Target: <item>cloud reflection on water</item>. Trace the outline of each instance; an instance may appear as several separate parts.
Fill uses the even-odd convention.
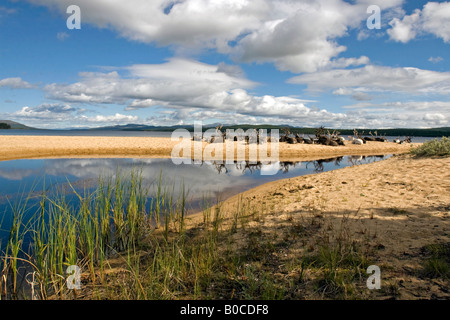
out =
[[[167,186],[174,190],[177,195],[183,183],[188,192],[190,200],[199,200],[206,196],[214,199],[233,195],[266,182],[312,173],[330,170],[351,165],[375,161],[384,158],[384,156],[365,157],[361,156],[347,156],[335,158],[305,162],[277,162],[266,165],[241,162],[226,164],[208,163],[185,165],[176,165],[169,159],[59,159],[37,160],[17,160],[0,163],[0,194],[13,193],[18,182],[25,183],[36,180],[45,175],[46,179],[52,181],[56,179],[56,184],[64,184],[68,180],[78,186],[88,185],[96,182],[99,176],[106,177],[114,177],[119,169],[122,174],[128,175],[134,170],[141,170],[143,182],[153,190],[151,186],[155,187],[161,172]],[[277,172],[273,175],[264,175],[264,171]],[[38,185],[36,190],[40,190]]]

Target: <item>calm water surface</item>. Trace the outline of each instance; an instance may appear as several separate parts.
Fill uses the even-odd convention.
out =
[[[174,165],[171,159],[55,159],[17,160],[0,162],[0,207],[9,204],[19,197],[32,192],[40,194],[44,189],[48,190],[60,186],[70,184],[80,189],[94,187],[100,176],[109,177],[116,175],[119,168],[121,173],[126,175],[137,169],[141,171],[144,184],[148,186],[151,190],[158,180],[160,173],[168,186],[174,185],[176,189],[183,184],[188,192],[189,199],[194,202],[205,197],[216,199],[223,199],[267,182],[340,168],[357,164],[367,163],[384,159],[386,156],[373,156],[369,157],[357,156],[347,156],[307,162],[278,162],[267,165],[243,163],[225,164],[227,165],[211,163]],[[269,172],[276,174],[264,175]]]
[[[91,190],[96,187],[99,177],[114,177],[119,170],[124,177],[136,170],[142,171],[142,181],[144,186],[148,187],[150,197],[155,197],[159,176],[163,176],[163,184],[173,190],[176,199],[183,185],[187,193],[188,208],[190,212],[197,211],[206,204],[211,204],[262,184],[276,180],[337,169],[349,166],[379,161],[390,156],[345,156],[336,158],[305,162],[277,162],[269,165],[242,163],[237,163],[224,165],[211,163],[174,165],[171,159],[57,159],[17,160],[0,162],[0,245],[6,241],[15,206],[29,196],[30,216],[36,212],[44,190],[49,195],[63,189],[67,192],[66,200],[75,199],[72,187],[82,194],[83,190]],[[268,172],[274,172],[274,175],[263,175]]]
[[[0,130],[0,135],[25,136],[95,136],[102,137],[100,136],[109,137],[171,137],[172,131],[129,131],[107,130],[78,130],[80,131],[74,130],[75,131],[69,130]]]
[[[20,192],[39,191],[44,187],[48,188],[53,185],[69,183],[79,186],[95,183],[100,176],[114,176],[119,168],[122,173],[128,174],[134,169],[141,170],[144,183],[150,185],[156,181],[161,173],[168,185],[184,183],[192,198],[200,197],[207,193],[217,197],[224,193],[228,195],[238,193],[264,183],[276,180],[336,169],[358,164],[368,163],[384,159],[389,156],[345,156],[335,158],[304,162],[277,162],[266,165],[243,162],[231,164],[220,164],[205,162],[201,164],[190,164],[174,165],[171,159],[52,159],[20,160],[4,161],[0,162],[0,198],[4,201],[7,196],[12,196]],[[274,172],[275,174],[265,175],[264,172]]]

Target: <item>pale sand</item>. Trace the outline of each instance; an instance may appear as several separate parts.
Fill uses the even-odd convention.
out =
[[[141,157],[152,158],[170,158],[173,150],[181,141],[173,141],[169,138],[151,137],[78,137],[56,136],[0,136],[0,161],[4,160],[44,158],[85,158],[89,157],[96,158],[137,158]],[[354,145],[348,142],[345,146],[333,147],[328,146],[299,144],[291,145],[284,143],[279,144],[279,160],[292,161],[310,160],[345,155],[361,155],[396,154],[405,153],[409,151],[411,147],[418,144],[405,144],[401,145],[393,143],[369,142],[365,145]],[[214,158],[203,153],[203,160],[209,160]],[[191,141],[192,151],[191,157],[194,158],[194,142]],[[248,159],[249,148],[246,144],[246,159]],[[208,143],[202,143],[202,148],[208,147]],[[208,148],[215,148],[214,144],[210,144]]]
[[[369,297],[385,298],[390,296],[390,290],[394,291],[398,290],[400,299],[433,298],[450,298],[450,282],[441,278],[431,279],[420,276],[424,259],[421,248],[427,245],[450,243],[450,157],[431,159],[416,159],[406,155],[400,155],[381,162],[350,167],[323,173],[270,182],[231,198],[222,203],[222,212],[229,217],[234,215],[239,205],[247,204],[247,212],[258,212],[262,215],[236,234],[236,239],[246,239],[253,229],[262,231],[266,239],[282,239],[286,237],[292,241],[293,227],[301,225],[306,226],[304,230],[299,228],[298,241],[290,248],[276,254],[281,266],[296,258],[298,259],[309,250],[317,250],[317,243],[321,240],[343,235],[350,240],[368,244],[374,251],[374,263],[381,268],[383,290],[370,292],[366,290]],[[194,226],[202,223],[203,215],[198,214],[191,217],[190,225]],[[308,233],[312,226],[318,227]],[[230,218],[228,224],[234,219]]]

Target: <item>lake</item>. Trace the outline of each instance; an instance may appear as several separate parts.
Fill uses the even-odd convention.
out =
[[[0,224],[3,230],[0,234],[0,241],[5,243],[8,227],[11,220],[12,208],[18,203],[30,195],[29,207],[38,205],[44,191],[48,194],[55,192],[64,188],[70,194],[74,189],[81,193],[85,190],[96,188],[99,177],[113,177],[119,170],[125,176],[135,170],[139,170],[142,174],[142,183],[149,188],[149,196],[154,198],[159,177],[163,177],[163,184],[173,191],[175,196],[181,192],[182,184],[187,192],[188,212],[194,212],[204,207],[204,203],[213,204],[218,200],[222,200],[265,183],[277,180],[332,170],[349,166],[373,162],[385,159],[390,156],[344,156],[342,157],[305,162],[278,162],[265,166],[260,164],[238,163],[224,165],[211,163],[175,165],[171,159],[55,159],[17,160],[0,162]],[[262,174],[267,169],[274,170],[275,174],[267,175]]]
[[[129,131],[107,130],[0,130],[0,135],[25,136],[75,136],[112,137],[171,137],[172,131]]]

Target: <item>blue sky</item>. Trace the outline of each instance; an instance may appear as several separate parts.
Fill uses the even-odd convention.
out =
[[[321,126],[345,128],[439,127],[450,126],[450,1],[357,0],[252,0],[152,0],[109,1],[75,0],[9,0],[0,2],[0,119],[7,119],[42,128],[92,127],[132,123],[155,125],[190,124],[194,121],[230,123],[285,124],[309,127]],[[66,12],[69,5],[78,5],[81,13],[81,29],[68,30],[66,23],[70,15]],[[371,4],[380,7],[381,29],[368,29],[366,21],[372,15],[366,11]]]

